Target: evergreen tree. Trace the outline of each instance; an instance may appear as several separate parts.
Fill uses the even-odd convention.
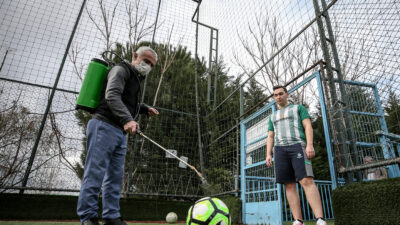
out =
[[[389,97],[387,106],[385,107],[386,117],[386,122],[388,129],[389,132],[395,134],[400,135],[400,97],[392,91],[389,92]]]
[[[317,180],[331,180],[329,167],[329,163],[326,145],[324,128],[323,123],[323,119],[321,115],[320,110],[318,110],[319,114],[313,115],[317,118],[312,122],[313,132],[313,142],[315,153],[315,158],[312,159],[312,163],[314,175],[314,179]]]
[[[246,96],[245,107],[247,109],[249,109],[254,106],[258,103],[265,98],[265,95],[262,88],[257,84],[257,82],[254,77],[250,79],[249,84],[247,90]]]
[[[225,132],[235,125],[234,120],[239,116],[240,106],[239,92],[234,93],[230,98],[226,99],[239,85],[233,81],[233,77],[228,76],[226,72],[226,67],[221,57],[215,68],[217,71],[218,80],[216,88],[217,88],[217,97],[216,108],[213,107],[213,102],[204,108],[208,111],[207,115],[203,118],[205,126],[204,127],[204,145],[206,149],[204,157],[206,162],[205,166],[206,170],[205,173],[209,183],[211,183],[214,191],[223,191],[225,184],[229,184],[233,179],[233,172],[229,162],[228,162],[232,157],[228,155],[232,145],[235,146],[236,140],[235,132],[228,134],[223,137],[219,137]],[[226,100],[222,105],[218,105],[224,100]]]

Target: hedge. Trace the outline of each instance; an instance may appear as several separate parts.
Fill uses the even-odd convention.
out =
[[[49,195],[39,195],[27,194],[23,195],[17,194],[0,194],[0,219],[13,220],[13,219],[30,220],[77,220],[76,208],[78,196]],[[130,197],[120,199],[121,214],[126,220],[149,221],[164,221],[168,212],[175,212],[178,216],[178,220],[182,221],[186,219],[187,213],[194,200],[171,200],[151,197]],[[238,224],[241,212],[241,203],[238,198],[231,196],[218,197],[227,204],[230,210],[233,224]],[[101,200],[99,206],[99,216],[101,216]]]
[[[400,212],[400,178],[391,178],[393,179],[388,179],[376,181],[362,182],[344,186],[333,191],[333,206],[335,214],[335,225],[370,224],[372,225],[399,224]]]

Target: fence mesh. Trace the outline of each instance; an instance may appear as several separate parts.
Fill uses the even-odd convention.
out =
[[[152,45],[159,55],[159,63],[142,86],[144,102],[155,106],[161,112],[158,118],[140,117],[141,128],[148,136],[168,149],[176,150],[178,156],[183,156],[204,174],[217,192],[237,191],[240,160],[237,122],[240,116],[272,93],[272,85],[286,84],[322,58],[320,39],[315,21],[314,5],[311,1],[241,1],[230,2],[205,0],[200,3],[197,22],[197,1],[127,0],[91,0],[86,3],[64,65],[44,128],[27,187],[79,190],[85,151],[85,128],[90,115],[74,110],[77,96],[90,58],[98,57],[104,50],[112,50],[128,60],[132,59],[132,51],[142,44]],[[37,1],[0,1],[0,62],[1,137],[0,144],[0,187],[20,186],[61,62],[83,1]],[[327,11],[331,17],[344,79],[376,84],[389,133],[400,135],[399,78],[398,74],[399,34],[398,3],[391,1],[338,1]],[[195,173],[187,168],[181,168],[177,160],[170,158],[160,149],[145,139],[129,136],[123,191],[136,194],[201,195],[202,191]],[[356,141],[376,144],[382,140],[372,134],[382,128],[379,118],[370,119],[365,115],[358,114],[352,116]],[[359,88],[347,85],[347,91],[352,101],[351,110],[377,114],[377,105],[372,103],[373,90],[367,87]],[[292,94],[292,101],[306,105],[316,115],[314,120],[320,118],[314,83]],[[370,149],[375,149],[374,160],[384,159],[383,151],[371,146],[357,146],[356,157],[372,154]],[[398,155],[398,142],[392,137],[387,143]],[[199,114],[196,109],[196,94],[199,100]],[[262,161],[262,152],[254,157]],[[194,58],[197,44],[198,58]],[[195,87],[195,78],[198,84],[198,93]],[[301,79],[289,85],[295,86]]]
[[[346,84],[346,91],[350,100],[348,106],[351,111],[351,116],[354,129],[354,140],[357,144],[356,148],[352,153],[354,166],[366,163],[366,157],[370,157],[375,161],[380,161],[398,156],[398,139],[377,135],[381,131],[399,135],[400,128],[398,120],[400,113],[398,109],[399,95],[398,57],[399,53],[399,15],[397,10],[399,3],[391,1],[365,1],[361,3],[356,1],[337,1],[329,11],[336,38],[336,42],[344,79],[375,85],[377,92],[376,94],[373,87]],[[381,113],[385,116],[375,116]],[[384,151],[390,151],[387,155]],[[391,176],[396,176],[394,172]],[[366,112],[361,114],[358,112]]]

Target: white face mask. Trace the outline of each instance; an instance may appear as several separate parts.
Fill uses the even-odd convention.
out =
[[[143,61],[140,62],[142,63],[135,65],[135,67],[139,72],[141,74],[144,76],[148,75],[150,72],[152,68],[148,64]]]

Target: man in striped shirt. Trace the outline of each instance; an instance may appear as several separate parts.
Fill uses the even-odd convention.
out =
[[[276,182],[285,184],[286,194],[294,219],[293,225],[303,225],[303,220],[300,206],[300,202],[296,187],[296,181],[301,184],[305,192],[308,201],[317,219],[317,225],[326,225],[323,215],[322,206],[319,192],[313,179],[313,174],[311,160],[315,155],[313,144],[313,132],[310,117],[305,107],[299,104],[288,104],[288,92],[284,86],[274,86],[274,98],[279,108],[269,118],[269,122],[267,144],[266,165],[272,167],[272,150],[274,147],[274,159]]]

